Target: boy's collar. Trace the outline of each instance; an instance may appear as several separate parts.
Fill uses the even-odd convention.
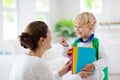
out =
[[[89,38],[85,41],[84,42],[82,38],[78,38],[77,42],[81,42],[86,43],[92,41],[94,37],[94,33],[92,33]]]

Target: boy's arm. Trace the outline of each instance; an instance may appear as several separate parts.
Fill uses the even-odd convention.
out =
[[[62,54],[64,57],[68,57],[68,54],[67,53],[69,49],[69,47],[63,47],[63,51]]]
[[[69,49],[69,45],[67,41],[68,40],[66,40],[62,37],[61,36],[60,43],[63,47],[63,51],[62,54],[64,57],[68,57],[68,54],[67,53]]]
[[[108,56],[107,52],[100,41],[99,42],[99,48],[98,52],[99,50],[98,56],[99,54],[99,59],[93,63],[95,66],[95,70],[99,69],[103,69],[102,70],[108,65],[109,59],[109,54]]]

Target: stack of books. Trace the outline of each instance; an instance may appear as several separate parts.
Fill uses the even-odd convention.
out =
[[[95,48],[81,47],[74,47],[68,51],[68,55],[71,61],[72,61],[71,70],[72,68],[72,73],[75,74],[79,73],[87,64],[93,63],[96,59],[96,49]]]

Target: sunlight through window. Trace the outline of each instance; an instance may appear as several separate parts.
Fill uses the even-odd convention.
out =
[[[80,3],[81,7],[80,5],[80,11],[82,12],[86,11],[91,12],[95,14],[98,14],[102,12],[102,0],[81,0]]]
[[[3,40],[10,40],[18,38],[17,37],[17,1],[15,0],[3,0],[3,10],[2,14],[3,18]]]
[[[48,17],[49,7],[48,0],[36,0],[36,8],[37,16],[36,14],[37,20],[41,20],[47,22],[48,22],[48,18],[47,15]]]
[[[4,12],[3,13],[3,29],[4,33],[3,31],[4,39],[5,40],[9,40],[18,38],[17,37],[17,14],[14,12],[10,12],[6,11]]]

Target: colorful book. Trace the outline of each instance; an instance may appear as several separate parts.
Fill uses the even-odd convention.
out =
[[[80,47],[73,47],[72,60],[72,73],[75,74],[80,72],[85,66],[86,65],[92,63],[96,60],[96,49],[94,48]]]

